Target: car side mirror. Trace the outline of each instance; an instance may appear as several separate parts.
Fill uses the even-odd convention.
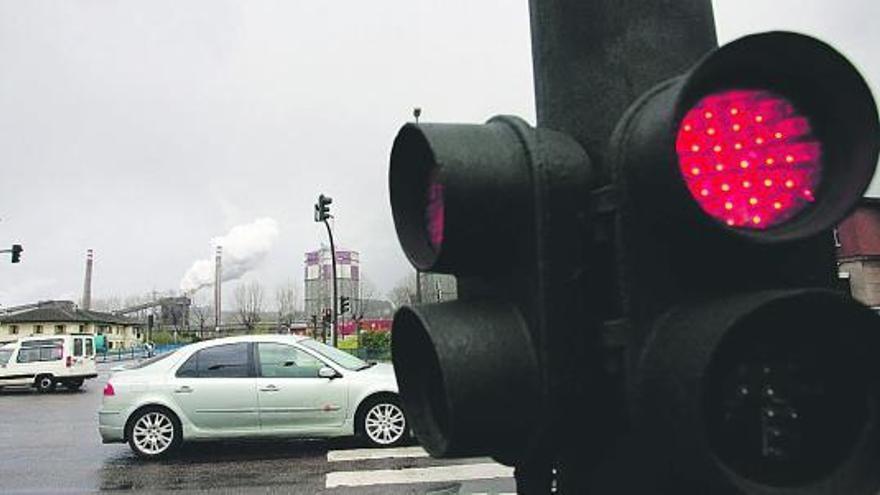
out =
[[[328,366],[324,366],[319,369],[318,372],[319,377],[331,379],[339,378],[341,376],[337,371],[332,368]]]

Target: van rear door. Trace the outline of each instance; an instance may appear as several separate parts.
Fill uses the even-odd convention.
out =
[[[95,349],[93,337],[84,335],[82,336],[74,336],[72,339],[72,368],[69,373],[76,376],[85,375],[92,375],[95,371]]]

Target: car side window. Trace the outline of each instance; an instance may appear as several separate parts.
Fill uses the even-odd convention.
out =
[[[94,355],[94,346],[93,339],[89,338],[85,338],[85,356],[90,357]]]
[[[74,340],[73,353],[74,356],[79,357],[83,356],[83,339],[79,338],[75,338]]]
[[[220,378],[244,378],[250,376],[250,362],[247,342],[214,346],[202,349],[189,358],[178,370],[176,374],[177,377]]]
[[[185,378],[191,378],[198,377],[198,357],[199,351],[190,356],[187,360],[183,365],[179,367],[176,373],[176,377]]]
[[[258,343],[258,353],[262,377],[279,378],[314,378],[319,377],[318,370],[327,365],[310,354],[289,345],[274,343]]]

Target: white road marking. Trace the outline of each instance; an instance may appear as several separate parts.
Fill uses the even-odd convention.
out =
[[[428,457],[428,454],[422,447],[411,447],[380,449],[356,449],[328,451],[327,456],[328,462],[354,461],[393,458],[415,458]]]
[[[494,463],[484,463],[482,464],[475,464],[440,466],[423,468],[392,469],[365,471],[351,471],[329,472],[326,477],[326,489],[341,486],[360,486],[394,484],[402,484],[475,480],[498,478],[507,478],[513,476],[513,468]]]

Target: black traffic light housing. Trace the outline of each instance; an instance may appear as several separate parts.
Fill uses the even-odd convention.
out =
[[[396,137],[392,151],[389,176],[392,208],[396,230],[405,254],[416,269],[457,275],[459,297],[457,301],[401,307],[393,319],[392,355],[403,402],[415,432],[426,451],[437,457],[492,455],[506,463],[520,465],[545,450],[560,411],[555,402],[561,388],[574,396],[579,392],[561,374],[553,373],[572,341],[553,341],[552,329],[580,318],[583,274],[578,271],[585,253],[580,227],[588,206],[581,193],[592,185],[590,161],[579,145],[561,133],[533,128],[516,117],[501,116],[480,125],[450,124],[405,124]],[[510,384],[516,384],[516,393],[511,393]]]
[[[11,263],[19,263],[21,258],[21,254],[23,251],[22,245],[18,244],[13,244],[11,248]]]
[[[340,299],[340,313],[342,314],[347,313],[350,309],[350,297],[346,296],[342,296]]]
[[[322,222],[326,220],[331,217],[329,210],[329,206],[332,202],[332,198],[324,195],[325,194],[320,194],[317,202],[314,206],[314,222]]]
[[[621,411],[630,412],[629,434],[639,449],[660,462],[642,462],[643,478],[662,493],[784,494],[874,493],[880,485],[878,446],[880,442],[880,365],[874,356],[880,353],[880,319],[864,306],[831,290],[836,273],[831,228],[849,212],[867,188],[877,163],[879,128],[876,106],[866,83],[846,59],[823,42],[799,34],[776,32],[748,36],[715,50],[684,74],[655,86],[634,103],[624,115],[612,136],[609,157],[618,206],[612,212],[622,317],[627,323],[616,341],[623,342],[625,358]],[[725,120],[707,111],[705,119],[716,123],[696,129],[711,137],[691,141],[714,144],[711,151],[683,146],[682,132],[692,132],[688,115],[707,100],[731,94],[767,94],[792,104],[781,115],[779,123],[809,130],[817,145],[796,136],[790,149],[822,149],[797,157],[763,161],[763,135],[749,134],[753,147],[736,137],[729,143],[714,135],[724,125],[736,136],[741,116]],[[730,209],[744,197],[753,205],[770,198],[780,170],[799,172],[811,166],[819,177],[817,187],[797,190],[806,200],[796,213],[775,224],[764,224],[766,217],[745,215],[745,222],[714,215],[710,202],[715,194]],[[743,100],[762,108],[766,99]],[[683,157],[698,156],[691,170]],[[736,185],[753,192],[737,195]],[[738,150],[725,156],[724,147]],[[730,106],[731,116],[741,109]]]
[[[456,274],[461,299],[452,302],[401,307],[394,316],[392,354],[404,407],[423,446],[434,457],[489,455],[516,467],[518,491],[549,494],[551,470],[561,493],[687,493],[789,495],[874,494],[880,486],[880,318],[866,307],[833,290],[835,265],[831,231],[863,195],[877,164],[880,133],[876,105],[864,80],[846,59],[824,43],[802,35],[778,32],[749,36],[711,52],[689,70],[650,89],[626,110],[598,161],[603,173],[596,178],[581,146],[562,133],[532,127],[513,117],[497,117],[482,125],[404,125],[394,142],[390,168],[391,203],[398,237],[410,262],[419,270]],[[710,147],[716,159],[682,133],[697,129],[715,141],[746,128],[726,116],[724,133],[686,123],[692,112],[712,105],[739,116],[729,101],[743,101],[756,111],[744,142],[736,138]],[[558,87],[563,74],[585,70],[582,58],[541,65],[550,50],[536,50],[536,67]],[[577,87],[570,102],[547,97],[545,81],[537,79],[538,95],[549,101],[539,114],[602,98]],[[570,12],[586,12],[565,3],[533,1],[539,23],[563,3]],[[720,178],[715,172],[739,179],[736,190]],[[544,36],[588,39],[544,29]],[[599,44],[609,52],[619,47],[617,38]],[[658,61],[662,73],[681,58]],[[634,5],[599,12],[635,12]],[[589,145],[607,136],[579,136]],[[588,114],[574,109],[569,124]],[[760,176],[760,189],[744,173]],[[626,41],[629,51],[646,40]]]

